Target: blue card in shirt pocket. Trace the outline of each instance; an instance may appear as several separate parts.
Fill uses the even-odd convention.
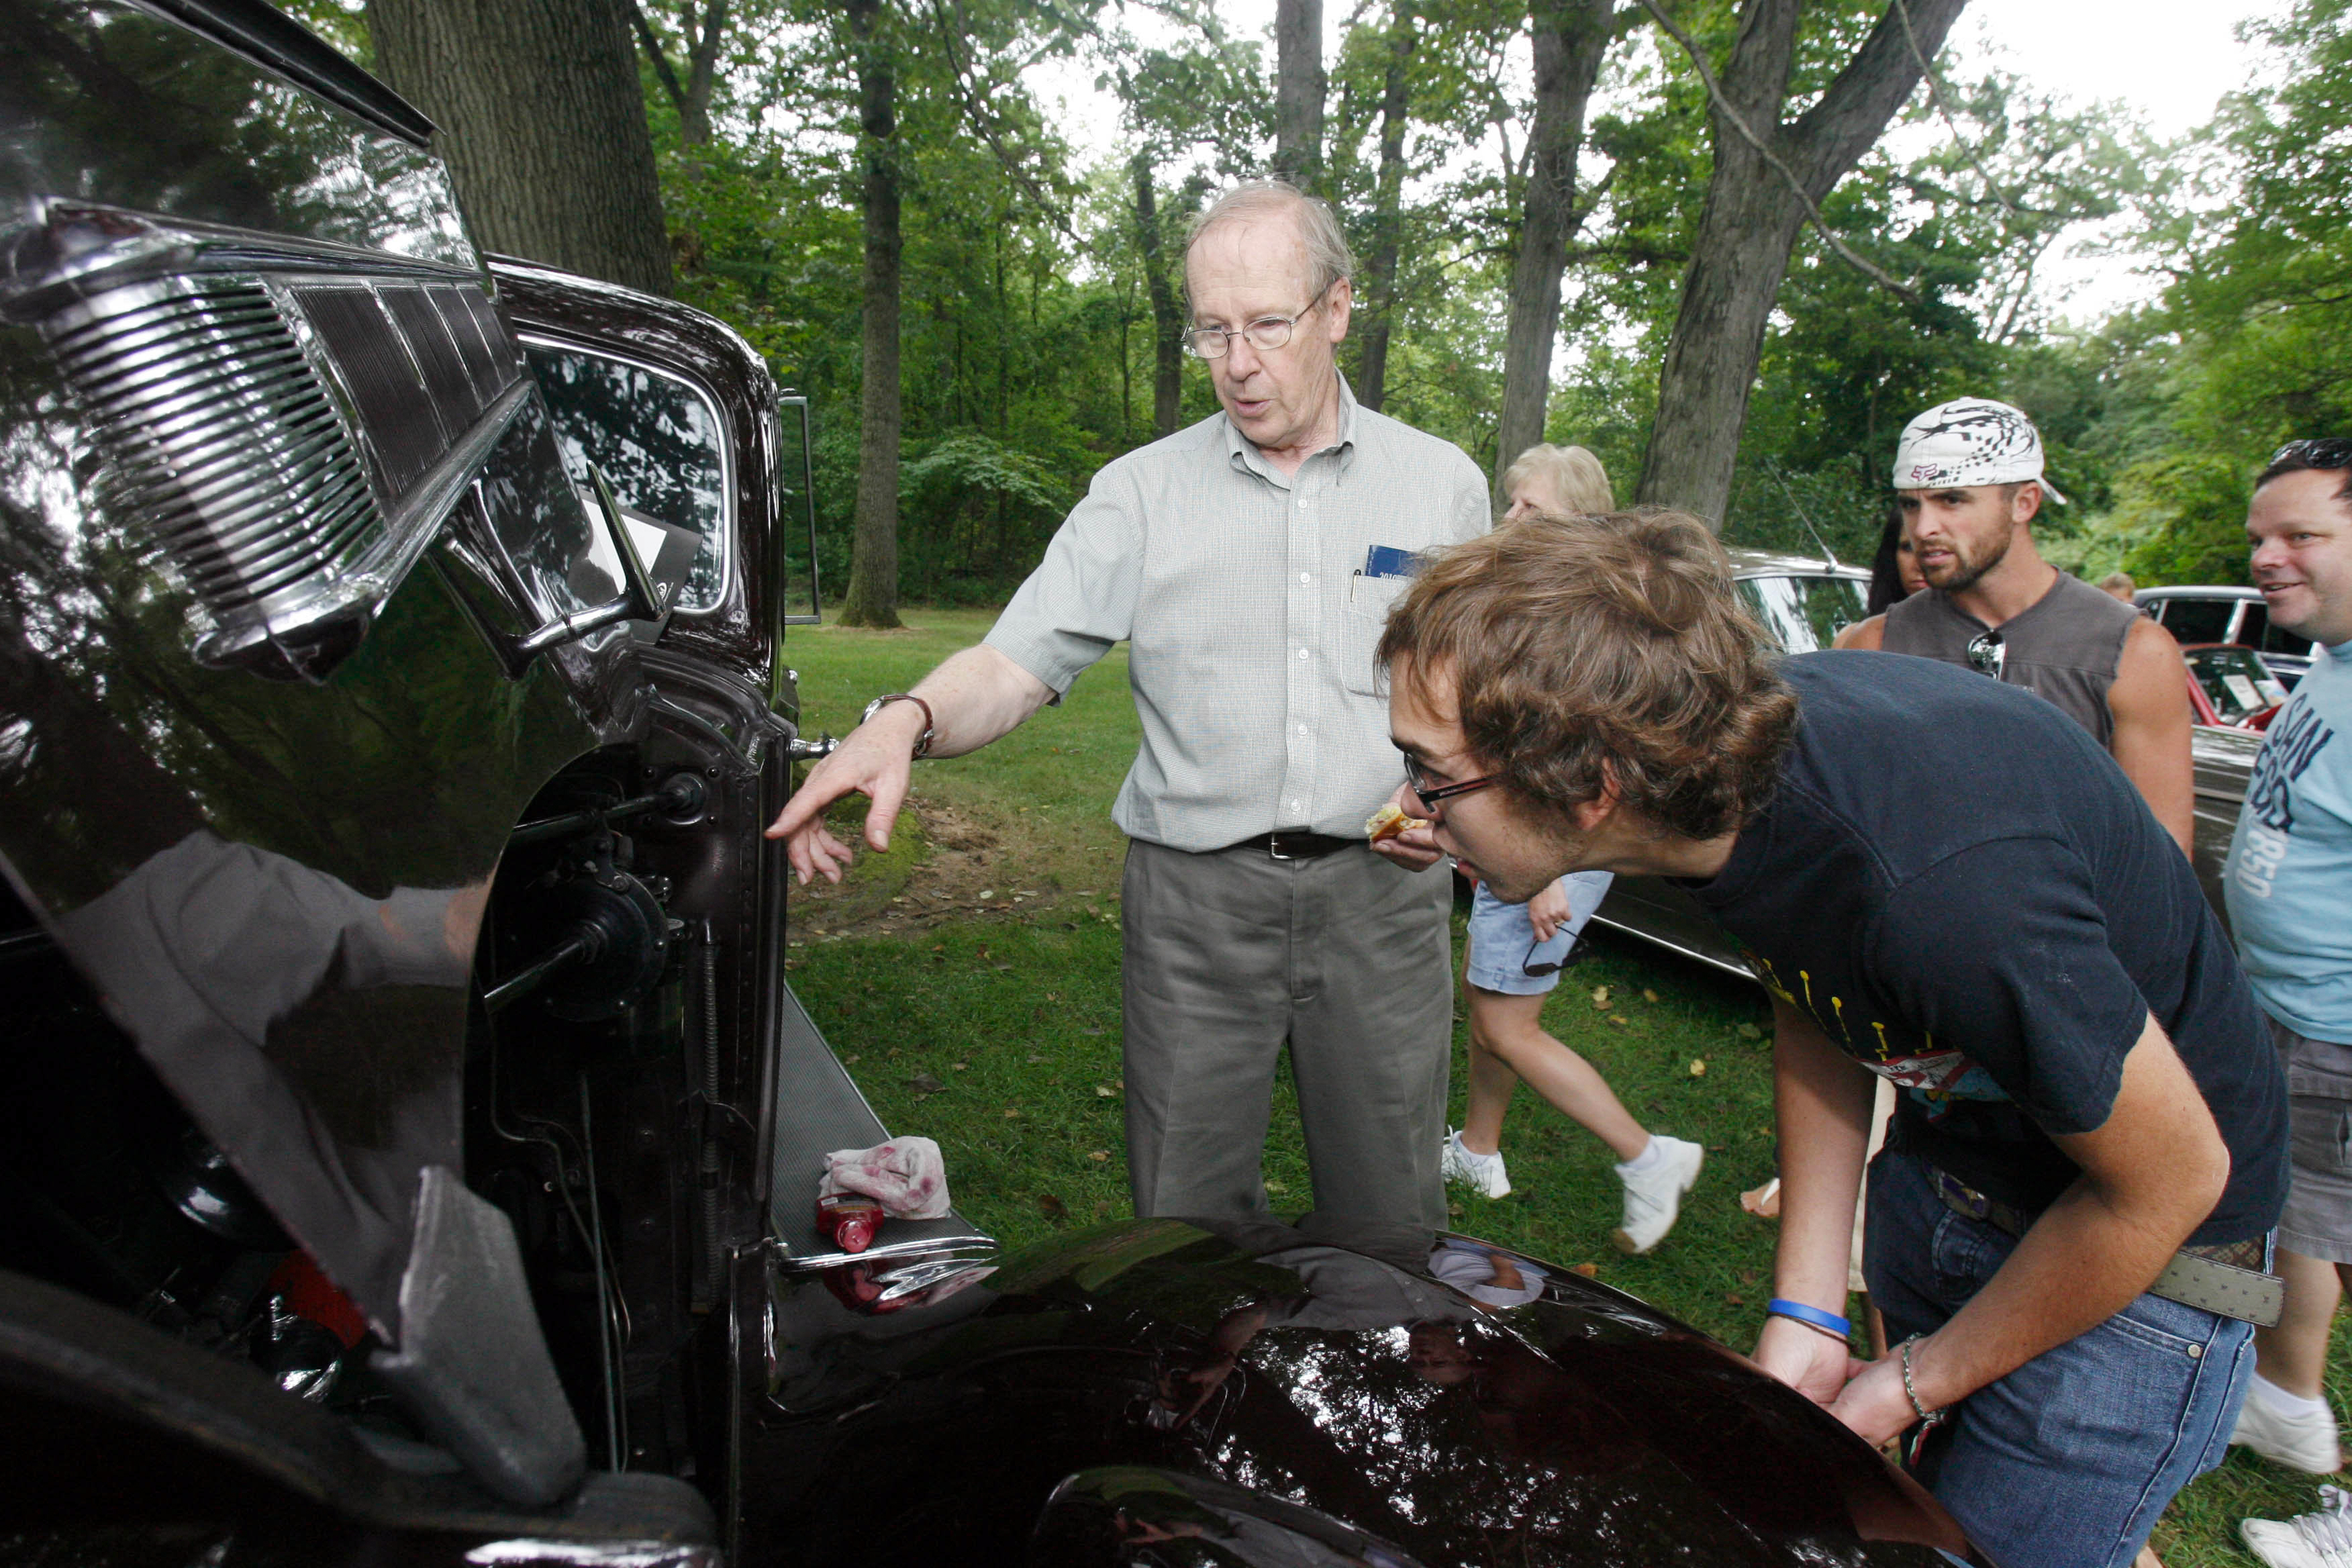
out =
[[[1419,553],[1391,546],[1373,545],[1369,547],[1362,576],[1369,578],[1410,578],[1418,574],[1425,563]]]

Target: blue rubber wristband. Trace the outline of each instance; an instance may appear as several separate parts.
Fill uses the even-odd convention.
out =
[[[1853,1326],[1848,1319],[1819,1308],[1785,1299],[1775,1298],[1767,1302],[1767,1314],[1784,1317],[1843,1340],[1850,1338]]]

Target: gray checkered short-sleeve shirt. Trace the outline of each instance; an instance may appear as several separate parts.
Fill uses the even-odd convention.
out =
[[[1340,439],[1285,477],[1244,437],[1223,413],[1106,465],[984,640],[1060,693],[1118,640],[1130,641],[1130,683],[1143,727],[1142,743],[1112,809],[1115,822],[1130,836],[1189,852],[1217,848],[1279,828],[1353,836],[1402,779],[1371,657],[1390,605],[1408,579],[1364,575],[1371,546],[1417,552],[1440,549],[1486,531],[1492,521],[1483,476],[1459,447],[1356,405],[1342,383]]]

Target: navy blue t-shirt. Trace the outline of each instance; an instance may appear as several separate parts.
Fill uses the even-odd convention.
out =
[[[2003,1202],[2038,1211],[2079,1173],[2047,1135],[2096,1130],[2109,1116],[2124,1059],[2153,1014],[2200,1089],[2232,1158],[2227,1190],[2191,1243],[2226,1243],[2261,1235],[2276,1222],[2288,1183],[2286,1100],[2281,1069],[2246,982],[2189,863],[2116,763],[2081,726],[2042,699],[1958,667],[1899,654],[1830,652],[1788,658],[1781,669],[1800,700],[1800,721],[1769,805],[1740,835],[1724,871],[1691,891],[1748,951],[1758,976],[1774,994],[1815,1019],[1833,1043],[1902,1089],[1892,1142]]]

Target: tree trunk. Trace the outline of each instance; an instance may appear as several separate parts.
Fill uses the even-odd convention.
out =
[[[1134,213],[1154,324],[1155,363],[1154,379],[1154,438],[1164,437],[1175,432],[1180,416],[1184,317],[1167,274],[1164,238],[1151,179],[1151,161],[1148,153],[1138,153],[1131,163],[1134,189]]]
[[[367,14],[379,73],[438,126],[436,144],[448,166],[472,235],[482,247],[658,293],[672,289],[671,261],[651,142],[628,29],[617,0],[368,0]]]
[[[678,114],[681,143],[687,146],[707,145],[711,137],[709,106],[715,82],[716,61],[727,14],[727,0],[708,0],[698,34],[692,27],[692,5],[681,5],[681,25],[687,26],[688,76],[681,81],[644,14],[639,0],[623,0],[629,19],[656,76]]]
[[[1276,174],[1304,191],[1321,195],[1323,122],[1328,83],[1322,58],[1322,0],[1278,0],[1276,24],[1277,57]]]
[[[899,167],[895,113],[895,64],[887,41],[876,37],[882,0],[848,0],[848,14],[856,43],[863,166],[864,246],[861,431],[851,572],[839,620],[844,626],[898,627],[898,463],[902,420],[899,326],[901,252]]]
[[[1641,502],[1692,510],[1719,529],[1727,507],[1741,435],[1767,326],[1793,242],[1808,215],[1786,176],[1747,140],[1726,114],[1727,104],[1791,173],[1816,205],[1878,138],[1921,79],[1920,57],[1934,58],[1967,0],[1906,0],[1916,57],[1899,12],[1891,7],[1817,102],[1792,124],[1781,123],[1799,20],[1800,0],[1748,0],[1732,55],[1719,79],[1725,101],[1710,105],[1714,166],[1661,376],[1658,411],[1636,495]]]
[[[1379,412],[1384,404],[1386,360],[1398,294],[1397,271],[1401,244],[1401,213],[1405,138],[1409,126],[1411,65],[1417,41],[1416,22],[1411,5],[1400,0],[1391,15],[1381,108],[1381,151],[1376,188],[1372,248],[1365,265],[1361,302],[1365,308],[1354,392],[1360,405]]]
[[[1536,7],[1532,20],[1536,100],[1520,232],[1509,288],[1503,400],[1497,426],[1494,484],[1499,500],[1502,475],[1521,452],[1542,439],[1568,247],[1576,225],[1577,169],[1587,105],[1612,34],[1613,0],[1550,0]]]

